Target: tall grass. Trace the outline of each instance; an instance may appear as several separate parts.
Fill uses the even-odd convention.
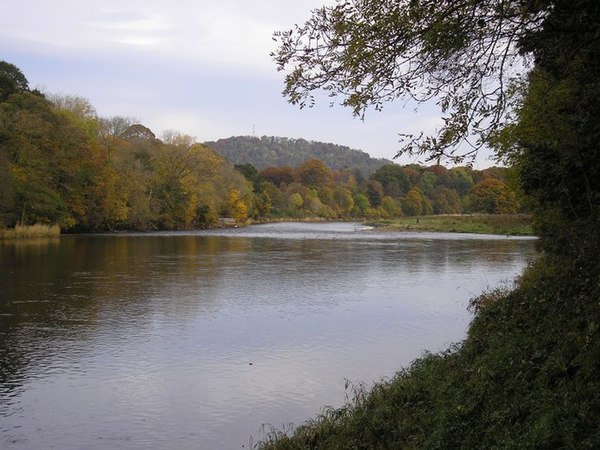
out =
[[[0,239],[7,239],[5,240],[16,239],[40,238],[53,237],[58,237],[60,234],[60,225],[46,225],[42,224],[28,225],[21,225],[17,224],[14,228],[8,229],[0,230]]]
[[[382,219],[374,221],[370,224],[384,231],[420,231],[453,232],[485,234],[520,235],[532,235],[533,233],[531,217],[526,215],[496,215],[475,214],[471,215],[437,215],[414,217],[407,217],[391,219]]]

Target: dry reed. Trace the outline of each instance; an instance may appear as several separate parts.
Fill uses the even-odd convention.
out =
[[[18,225],[11,229],[0,230],[0,239],[24,239],[31,238],[54,237],[58,237],[60,234],[60,225],[46,225],[42,224],[28,225]]]

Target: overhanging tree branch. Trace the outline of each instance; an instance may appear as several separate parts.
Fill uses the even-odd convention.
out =
[[[363,118],[369,108],[382,109],[385,103],[395,100],[423,103],[436,100],[443,114],[444,125],[432,136],[401,134],[405,138],[398,154],[425,155],[428,160],[447,158],[454,162],[471,161],[478,151],[505,122],[516,102],[514,85],[520,81],[529,67],[524,54],[518,46],[522,37],[540,27],[548,12],[547,2],[532,0],[420,0],[352,0],[314,10],[310,19],[304,25],[273,35],[279,47],[272,55],[279,70],[286,72],[284,94],[291,103],[302,107],[314,105],[314,91],[324,91],[335,101],[352,109],[354,115]]]

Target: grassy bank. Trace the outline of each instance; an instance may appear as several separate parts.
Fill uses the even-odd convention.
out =
[[[14,239],[40,238],[51,237],[58,237],[60,234],[60,229],[59,225],[47,225],[37,224],[28,226],[18,225],[11,229],[0,229],[0,239],[7,239],[5,240]]]
[[[530,216],[526,215],[432,215],[430,216],[397,218],[393,219],[382,219],[369,222],[368,224],[384,231],[420,231],[453,232],[488,234],[517,235],[526,236],[533,235],[532,224],[532,220]]]
[[[371,391],[357,390],[353,400],[341,408],[327,410],[320,416],[299,427],[290,435],[274,430],[261,444],[261,449],[334,449],[511,448],[600,448],[600,277],[576,266],[540,260],[526,272],[513,290],[488,292],[472,302],[475,317],[464,342],[444,353],[427,355],[400,372],[393,379],[377,384]]]

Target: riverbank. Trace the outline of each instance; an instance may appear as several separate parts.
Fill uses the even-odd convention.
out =
[[[420,231],[458,233],[491,234],[517,236],[533,236],[532,219],[527,215],[429,215],[431,216],[407,217],[388,219],[375,219],[363,221],[365,225],[373,227],[380,231]],[[17,239],[47,237],[58,237],[62,232],[58,225],[47,225],[37,224],[28,226],[18,225],[10,229],[0,229],[0,239]],[[263,218],[249,220],[245,223],[222,220],[210,228],[235,228],[250,225],[287,222],[344,222],[361,221],[361,218],[339,219],[328,219],[316,217],[280,217],[276,218]]]
[[[408,217],[367,221],[367,225],[372,226],[381,231],[418,231],[451,232],[485,234],[494,234],[514,236],[533,236],[532,218],[528,215],[489,215],[477,214],[475,215],[435,215],[416,217]]]
[[[60,236],[61,230],[59,225],[50,225],[37,224],[33,225],[17,225],[13,228],[7,229],[0,229],[0,239],[7,240],[21,239],[40,238],[56,237]]]
[[[600,289],[598,273],[591,267],[584,268],[565,259],[540,258],[522,276],[512,290],[493,290],[471,301],[471,308],[475,315],[465,341],[439,354],[427,354],[396,374],[392,379],[383,381],[368,390],[360,387],[351,392],[351,401],[339,409],[324,409],[322,414],[298,427],[290,434],[274,429],[264,439],[259,448],[266,450],[306,449],[389,448],[413,449],[428,448],[600,448],[600,312],[597,305]]]

